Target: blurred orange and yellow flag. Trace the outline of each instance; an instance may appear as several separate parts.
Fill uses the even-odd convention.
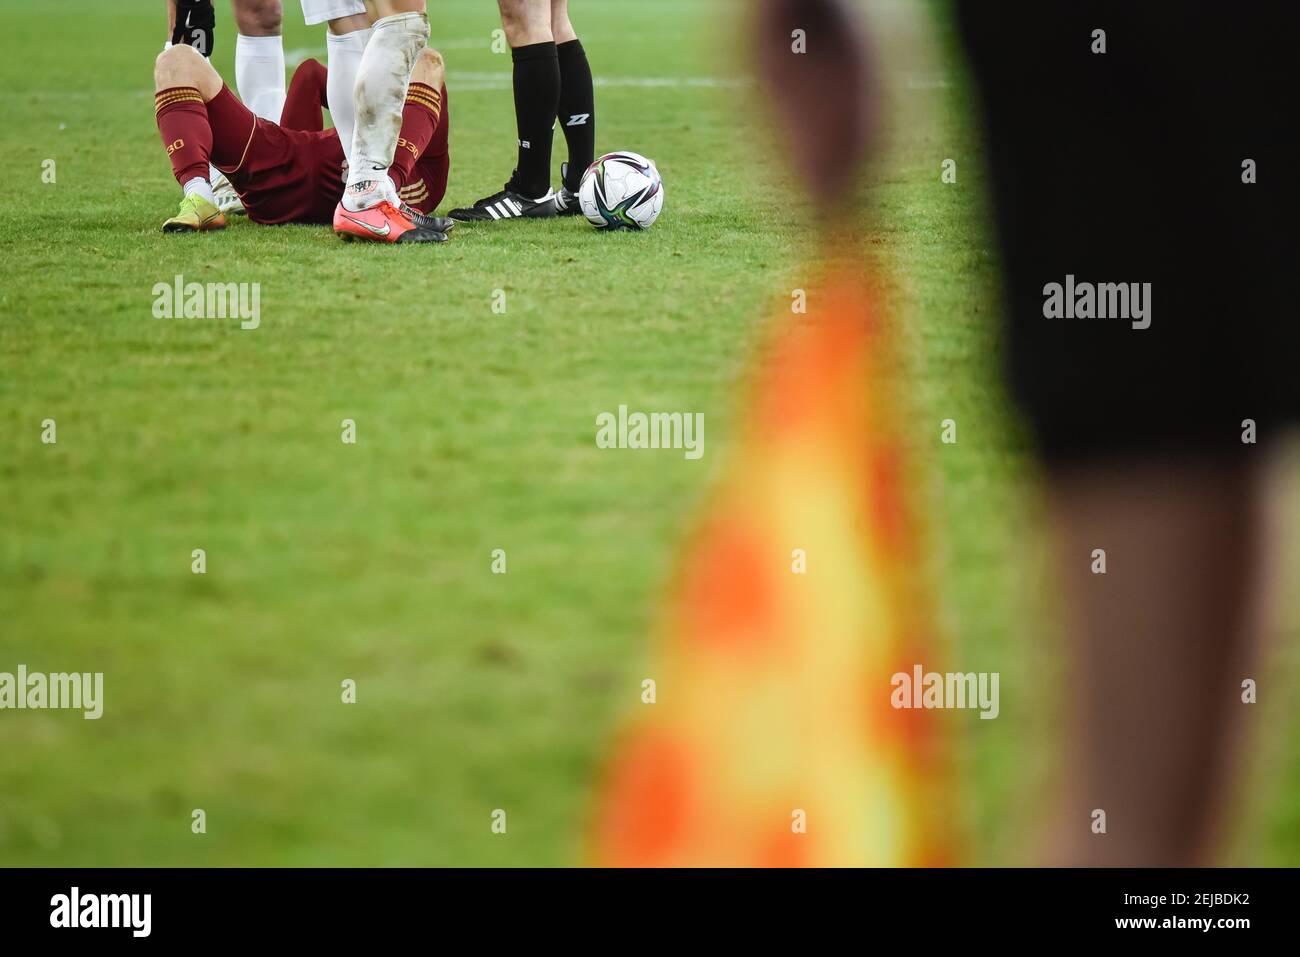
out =
[[[892,709],[890,676],[924,661],[932,636],[924,587],[918,582],[919,542],[906,496],[911,478],[897,439],[900,404],[891,393],[898,369],[865,262],[839,262],[808,295],[807,314],[776,316],[761,366],[746,395],[742,436],[682,560],[664,610],[653,661],[656,698],[620,736],[598,792],[593,840],[594,863],[611,866],[862,866],[945,865],[953,857],[945,799],[945,752],[931,711]]]

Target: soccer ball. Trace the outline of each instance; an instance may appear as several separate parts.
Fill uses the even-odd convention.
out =
[[[582,211],[590,223],[598,229],[614,231],[648,229],[659,217],[664,201],[664,189],[661,177],[654,162],[636,153],[624,151],[604,155],[588,168],[579,187],[579,200]]]

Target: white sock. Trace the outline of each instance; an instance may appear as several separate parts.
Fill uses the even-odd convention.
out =
[[[185,196],[197,193],[214,206],[216,205],[216,200],[211,186],[208,181],[200,177],[196,177],[183,184],[183,191]]]
[[[237,38],[235,63],[236,83],[239,96],[247,108],[260,118],[279,123],[286,96],[285,63],[281,36],[248,37],[241,34]]]
[[[364,51],[358,72],[354,95],[356,122],[349,165],[348,190],[345,194],[345,207],[349,209],[349,197],[359,210],[375,205],[379,200],[362,192],[359,196],[351,189],[354,185],[378,179],[388,180],[386,172],[392,162],[400,132],[403,108],[412,69],[429,36],[428,18],[424,13],[408,13],[382,18],[373,25],[372,35]],[[390,180],[382,193],[395,192]]]
[[[346,156],[350,154],[355,128],[355,111],[354,94],[357,76],[365,49],[372,33],[372,27],[342,35],[327,33],[327,96],[331,118],[337,131]]]

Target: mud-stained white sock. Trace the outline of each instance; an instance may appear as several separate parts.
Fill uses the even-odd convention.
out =
[[[365,210],[377,205],[381,202],[387,201],[394,206],[400,206],[400,195],[388,172],[379,173],[371,173],[373,178],[346,185],[342,201],[343,208],[353,212]]]
[[[354,94],[357,76],[365,50],[372,32],[372,27],[341,35],[327,34],[327,96],[332,123],[337,131],[346,156],[350,156],[355,128],[355,113]]]
[[[257,117],[279,123],[286,96],[285,61],[281,36],[248,37],[241,34],[237,37],[235,63],[236,85],[241,100]]]
[[[366,182],[387,178],[386,172],[393,160],[400,132],[403,108],[412,69],[429,36],[428,18],[424,13],[408,13],[382,18],[375,22],[360,63],[354,92],[355,126],[349,164],[348,189],[345,193],[345,207],[350,196],[356,202],[370,202],[353,187]],[[390,181],[383,193],[395,192]]]

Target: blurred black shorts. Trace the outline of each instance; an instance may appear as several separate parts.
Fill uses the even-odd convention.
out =
[[[1300,265],[1300,2],[1203,3],[958,0],[959,20],[984,114],[984,134],[998,220],[1008,314],[1006,361],[1011,391],[1027,413],[1049,461],[1148,452],[1243,453],[1243,419],[1255,421],[1260,444],[1300,420],[1300,302],[1296,294]],[[1073,282],[1079,312],[1088,310],[1086,285],[1123,284],[1128,293],[1151,286],[1147,329],[1118,286],[1103,287],[1099,297],[1116,316],[1087,318],[1044,315],[1046,306],[1065,312],[1065,290],[1049,305],[1050,283]],[[1106,53],[1094,53],[1094,30],[1104,30]],[[1246,160],[1253,160],[1256,183],[1243,183]]]

